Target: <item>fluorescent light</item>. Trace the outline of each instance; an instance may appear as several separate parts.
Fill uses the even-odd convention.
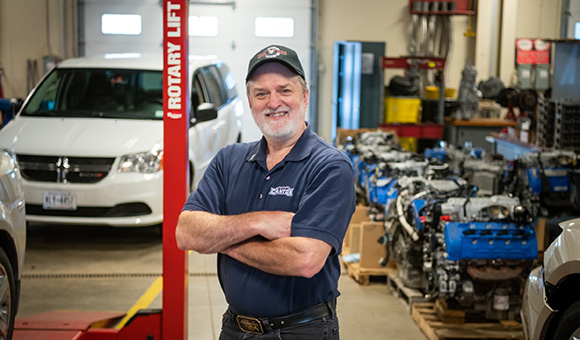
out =
[[[130,35],[137,35],[141,34],[142,28],[141,15],[131,14],[103,14],[101,20],[101,30],[103,34]]]
[[[294,36],[294,19],[287,17],[257,17],[255,20],[255,35],[258,37],[284,37],[289,38]]]

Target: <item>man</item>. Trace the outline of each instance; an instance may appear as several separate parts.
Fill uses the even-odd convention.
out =
[[[218,253],[218,277],[229,307],[224,315],[220,339],[338,339],[338,321],[335,310],[340,264],[338,259],[347,227],[355,207],[355,199],[352,168],[346,156],[320,139],[310,128],[305,121],[309,93],[301,64],[295,51],[283,46],[270,46],[258,52],[250,61],[246,81],[246,89],[253,117],[264,137],[258,142],[231,145],[221,150],[212,161],[197,189],[189,198],[179,218],[176,235],[179,248],[204,253]]]

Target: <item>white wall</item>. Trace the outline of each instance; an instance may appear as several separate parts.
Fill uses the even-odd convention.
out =
[[[2,73],[2,81],[5,97],[17,97],[24,98],[27,94],[27,61],[37,61],[37,72],[31,75],[31,79],[39,80],[43,73],[42,58],[46,55],[57,55],[64,58],[73,56],[75,44],[73,16],[75,1],[71,0],[0,0],[0,69]]]
[[[558,38],[560,30],[560,16],[562,0],[518,0],[517,27],[516,32],[517,38],[522,38],[526,37],[533,38]],[[579,0],[570,0],[573,2]]]

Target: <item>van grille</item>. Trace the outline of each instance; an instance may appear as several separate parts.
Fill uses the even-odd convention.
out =
[[[115,158],[96,158],[82,157],[48,156],[24,155],[18,154],[17,158],[20,168],[22,176],[29,181],[70,183],[96,183],[105,178],[110,171]]]

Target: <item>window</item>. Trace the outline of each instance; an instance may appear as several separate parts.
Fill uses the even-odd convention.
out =
[[[191,109],[193,112],[194,116],[196,115],[198,106],[205,101],[204,99],[204,95],[203,88],[201,84],[200,74],[196,73],[194,77],[193,82],[191,88]]]
[[[575,25],[575,31],[574,35],[575,39],[580,39],[580,22],[576,22]]]
[[[116,119],[163,119],[163,101],[163,73],[159,71],[150,71],[115,69],[74,69],[62,68],[51,72],[34,93],[21,115],[28,116],[79,117],[96,117]]]
[[[215,16],[189,16],[189,35],[191,36],[214,37],[218,35],[218,18]]]
[[[142,23],[140,15],[132,14],[103,14],[101,20],[101,32],[104,34],[129,35],[140,35],[142,30]]]
[[[223,83],[225,84],[227,95],[227,100],[229,101],[235,99],[237,96],[236,82],[233,75],[229,69],[226,65],[222,63],[222,64],[219,65],[219,69],[222,76]]]
[[[205,67],[200,70],[206,88],[208,93],[210,102],[214,104],[218,108],[222,106],[226,101],[226,95],[224,92],[224,87],[221,80],[221,76],[217,68],[218,67],[212,66]]]
[[[290,38],[294,36],[294,19],[286,17],[257,17],[255,21],[255,35],[258,37],[283,37]]]

